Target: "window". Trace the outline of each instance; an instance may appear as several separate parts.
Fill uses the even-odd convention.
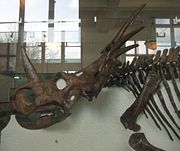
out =
[[[48,3],[49,5],[48,1],[50,0],[26,0],[25,9],[25,21],[31,22],[34,21],[47,21],[48,19]]]
[[[135,56],[126,56],[126,61],[132,62],[132,61]]]
[[[180,46],[180,27],[178,28],[174,28],[175,39],[176,45],[176,46]]]
[[[18,30],[18,23],[17,23],[19,19],[19,0],[0,0],[0,9],[1,13],[0,18],[0,42],[2,43],[6,43],[13,42],[11,43],[17,42],[18,36],[17,32]]]
[[[130,61],[131,62],[135,56],[138,57],[136,56],[143,55],[154,54],[154,51],[147,48],[146,47],[144,43],[146,42],[144,41],[127,41],[125,45],[128,46],[136,44],[139,44],[139,47],[137,47],[128,51],[127,53],[126,51],[126,61]]]
[[[75,31],[79,30],[79,22],[77,21],[62,21],[64,22],[55,23],[55,28],[54,26],[55,31]]]
[[[61,42],[63,43],[55,42],[51,42],[53,43],[48,42],[47,44],[46,42],[45,55],[45,63],[80,63],[81,61],[81,44],[79,43],[75,43]]]
[[[3,12],[3,16],[1,13],[0,18],[0,22],[17,22],[19,19],[19,0],[0,0],[0,9],[2,14]]]
[[[61,51],[60,47],[46,47],[45,54],[45,63],[60,63],[61,61]]]
[[[35,46],[28,46],[27,48],[26,46],[26,51],[28,56],[32,63],[41,63],[41,59],[42,51],[41,47]]]
[[[25,25],[25,29],[24,42],[29,43],[43,42],[47,41],[47,34],[48,24],[46,23],[26,23]]]
[[[46,43],[45,52],[45,63],[60,63],[61,61],[61,43],[57,43],[53,42],[55,43]]]
[[[55,20],[65,21],[69,20],[68,21],[76,20],[79,19],[79,0],[58,0],[57,2],[56,0],[55,7]]]
[[[26,22],[24,26],[25,34],[24,42],[28,43],[39,42],[43,42],[47,41],[48,21],[48,4],[49,0],[26,0],[25,11],[25,20]]]
[[[155,19],[155,24],[170,24],[170,19],[164,19],[159,18]]]
[[[63,0],[59,1],[51,0],[25,0],[25,14],[24,18],[25,20],[24,24],[24,28],[21,28],[21,31],[24,30],[24,34],[19,34],[21,35],[20,39],[23,38],[25,46],[26,46],[27,54],[33,63],[39,63],[43,64],[48,63],[81,63],[81,29],[79,25],[79,0]],[[0,49],[0,65],[1,71],[15,71],[16,55],[16,49],[10,49],[7,47],[8,43],[13,44],[18,43],[18,27],[23,27],[19,25],[19,10],[20,0],[0,0],[0,10],[4,13],[0,17],[0,45],[4,42],[6,50]]]
[[[81,61],[81,48],[79,43],[70,43],[69,46],[67,42],[67,46],[65,48],[65,62],[68,63],[80,63]]]
[[[171,46],[171,41],[170,28],[156,28],[156,34],[157,46],[157,50],[164,50],[164,46],[165,47],[169,49]]]
[[[39,48],[35,49],[35,47],[28,47],[29,56],[33,62],[38,63],[81,63],[81,44],[80,46],[81,39],[81,34],[79,24],[79,0],[72,0],[66,1],[68,0],[55,1],[43,0],[26,0],[26,6],[25,21],[28,21],[25,24],[25,42],[28,44],[43,43],[45,44],[44,48],[39,49]],[[78,46],[72,45],[78,42]],[[49,11],[48,10],[49,7],[51,7]],[[41,8],[38,6],[42,6]],[[44,51],[44,53],[41,52]]]
[[[0,52],[0,71],[3,72],[11,72],[15,71],[16,55],[16,44],[14,43],[0,43],[0,49],[1,47]]]
[[[134,45],[135,43],[135,41],[127,41],[126,44],[126,46]],[[130,50],[125,54],[130,54],[134,55],[135,53],[135,48]]]
[[[54,30],[54,41],[69,42],[80,42],[81,40],[81,34],[79,25],[79,21],[63,21],[65,22],[55,23]]]
[[[156,34],[157,46],[157,50],[161,50],[168,49],[172,47],[180,46],[180,24],[176,24],[174,23],[174,19],[172,18],[168,18],[170,19],[155,19],[156,27]]]
[[[137,54],[147,54],[147,50],[145,44],[144,45],[145,41],[137,41],[137,44],[139,44],[139,47],[135,48],[137,49]]]

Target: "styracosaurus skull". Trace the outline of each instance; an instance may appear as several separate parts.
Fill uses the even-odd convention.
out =
[[[21,50],[22,57],[22,61],[27,78],[28,82],[23,85],[19,87],[15,90],[13,95],[9,106],[11,114],[15,114],[17,120],[20,125],[26,128],[31,129],[38,129],[47,127],[52,125],[63,120],[70,115],[70,110],[75,102],[81,97],[85,97],[90,101],[97,96],[104,86],[106,81],[109,77],[112,69],[116,65],[120,63],[117,58],[129,50],[138,46],[137,44],[130,46],[126,47],[122,47],[126,41],[144,28],[143,26],[140,27],[124,36],[125,31],[132,22],[137,15],[141,12],[145,5],[143,5],[134,12],[129,18],[122,27],[110,44],[108,44],[102,52],[100,57],[94,62],[76,73],[68,74],[64,72],[60,72],[56,74],[56,78],[49,80],[42,80],[33,66],[26,53],[24,49]]]

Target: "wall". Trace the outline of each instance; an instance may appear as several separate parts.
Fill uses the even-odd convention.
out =
[[[128,141],[130,136],[133,132],[125,129],[122,125],[119,120],[120,115],[130,106],[134,99],[133,95],[129,93],[123,89],[119,88],[110,88],[108,89],[104,89],[99,95],[97,99],[90,103],[83,99],[77,102],[72,110],[72,114],[69,118],[64,121],[53,126],[42,130],[27,130],[19,126],[13,117],[8,125],[2,132],[2,141],[0,147],[0,151],[67,151],[131,151],[128,145]],[[155,125],[151,119],[146,119],[144,115],[141,115],[137,121],[141,126],[141,132],[144,132],[148,140],[153,144],[168,151],[179,151],[180,146],[179,141],[173,134],[175,140],[171,142],[164,130],[161,131],[157,129]]]
[[[87,66],[89,64],[94,61],[100,56],[100,52],[105,48],[108,43],[110,43],[120,28],[113,28],[105,32],[99,32],[95,25],[91,27],[82,27],[82,38],[83,36],[82,43],[82,49],[83,53],[82,57],[83,61],[83,67]],[[122,61],[125,61],[124,57],[123,56]],[[143,39],[142,37],[141,39]],[[130,29],[129,30],[130,32]]]
[[[81,19],[81,26],[82,34],[81,32],[82,38],[82,50],[83,54],[82,55],[83,67],[87,66],[89,64],[99,57],[100,56],[100,52],[105,48],[107,44],[111,42],[122,26],[133,11],[130,11],[130,12],[122,14],[118,18],[112,19],[114,18],[107,18],[101,19],[97,18],[97,23],[94,23],[93,16],[91,19],[90,17]],[[146,27],[141,31],[131,38],[131,40],[141,40],[145,41],[151,39],[149,38],[155,39],[155,33],[154,29],[155,29],[153,24],[154,20],[151,16],[147,16],[141,15],[140,17],[138,16],[134,23],[130,25],[124,35],[136,29],[141,26],[142,26]],[[125,62],[125,55],[120,59]]]
[[[155,28],[153,23],[155,18],[173,18],[179,15],[180,11],[179,6],[180,8],[179,1],[175,0],[171,2],[167,0],[161,1],[163,0],[150,0],[152,1],[144,0],[139,0],[138,2],[131,0],[116,0],[112,1],[104,0],[100,1],[94,0],[90,1],[86,0],[80,0],[80,16],[81,20],[82,38],[82,50],[83,52],[82,57],[83,63],[83,67],[87,65],[93,61],[98,57],[101,51],[113,38],[117,32],[130,15],[142,4],[147,3],[146,7],[142,11],[136,18],[134,23],[128,28],[127,33],[140,26],[143,25],[146,27],[142,31],[132,38],[132,40],[155,40],[156,36]],[[95,15],[97,17],[97,21],[98,22],[94,23],[94,19]],[[125,61],[125,56],[123,56],[121,61]],[[116,1],[118,5],[116,3],[112,3]]]
[[[9,91],[10,93],[9,89],[12,88],[13,88],[13,82],[14,84],[13,79],[13,78],[9,76],[5,76],[0,74],[0,102],[3,101],[9,101]]]

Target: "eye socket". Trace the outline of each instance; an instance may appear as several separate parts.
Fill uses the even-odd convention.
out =
[[[66,86],[67,85],[65,80],[63,79],[59,79],[56,81],[56,85],[59,90],[61,90],[65,88]]]
[[[73,96],[70,97],[72,98],[70,98],[72,102],[75,98],[74,94]]]

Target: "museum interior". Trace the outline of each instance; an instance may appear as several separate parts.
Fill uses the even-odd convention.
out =
[[[180,78],[180,40],[180,0],[0,0],[0,122],[0,151],[56,151],[60,150],[69,151],[128,151],[132,148],[136,151],[177,151],[180,147]],[[132,136],[136,131],[146,135],[146,140],[150,143],[140,147],[134,142],[139,136]],[[141,129],[134,127],[129,123],[137,117],[137,123],[141,125]],[[163,62],[162,54],[166,53],[166,61]],[[60,114],[57,108],[64,111]],[[46,101],[38,101],[40,97]],[[28,102],[29,97],[34,101]],[[59,115],[62,120],[56,119]],[[55,109],[50,113],[51,107]],[[72,107],[75,101],[78,102]],[[136,107],[136,102],[140,102]],[[46,110],[45,114],[41,110]],[[156,102],[159,107],[156,108]]]

